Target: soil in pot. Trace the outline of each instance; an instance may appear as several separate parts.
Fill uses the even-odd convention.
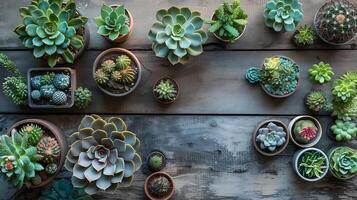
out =
[[[177,98],[179,94],[179,86],[177,82],[173,79],[168,77],[166,77],[158,80],[155,84],[153,88],[153,93],[158,102],[164,104],[170,104],[176,101]]]
[[[157,172],[152,174],[146,179],[145,184],[145,193],[149,199],[154,200],[167,200],[171,198],[174,193],[175,185],[174,187],[174,182],[171,176],[163,172]]]
[[[321,125],[318,120],[313,117],[305,115],[303,116],[299,116],[293,119],[289,124],[289,134],[291,139],[296,145],[301,147],[304,148],[311,147],[317,144],[321,138],[322,134],[322,129]]]
[[[160,151],[154,150],[156,151],[151,152],[148,156],[147,161],[148,169],[149,167],[150,171],[155,172],[162,170],[166,165],[166,156]]]

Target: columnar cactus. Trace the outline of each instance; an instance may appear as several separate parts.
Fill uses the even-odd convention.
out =
[[[329,154],[330,167],[330,171],[335,177],[345,179],[350,178],[357,173],[357,150],[349,148],[350,147],[338,147],[334,149],[333,149],[330,155]]]
[[[96,115],[91,115],[83,118],[77,132],[73,133],[69,139],[71,145],[66,157],[65,168],[73,173],[72,180],[73,187],[83,188],[86,193],[93,194],[100,190],[105,191],[114,191],[119,186],[127,186],[131,183],[134,173],[140,168],[142,163],[141,158],[138,153],[140,142],[134,133],[127,130],[127,126],[121,118],[115,117],[104,119]]]
[[[37,153],[41,155],[43,157],[43,161],[47,163],[51,163],[55,160],[54,159],[60,156],[61,149],[56,139],[51,137],[45,136],[47,137],[43,137],[37,145]]]
[[[305,144],[309,143],[310,142],[316,138],[319,130],[318,129],[313,121],[309,120],[299,120],[294,124],[293,131],[293,135],[295,140],[300,143]]]
[[[275,151],[286,142],[286,132],[285,132],[283,127],[277,126],[274,122],[270,122],[267,126],[259,129],[257,135],[256,140],[259,144],[260,149],[262,150],[266,150],[270,152],[274,152]]]

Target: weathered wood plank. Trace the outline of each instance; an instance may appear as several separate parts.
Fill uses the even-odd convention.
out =
[[[0,98],[0,113],[29,113],[33,112],[40,113],[50,112],[55,113],[95,113],[160,114],[256,114],[279,115],[301,114],[307,112],[303,105],[304,96],[314,87],[308,79],[308,69],[312,64],[317,63],[321,60],[331,63],[336,73],[336,77],[347,71],[356,70],[357,57],[354,51],[339,50],[335,51],[314,51],[279,51],[275,52],[267,51],[229,51],[225,52],[215,51],[206,52],[199,57],[193,59],[184,66],[170,67],[167,61],[154,56],[151,51],[134,51],[144,66],[142,81],[137,88],[131,95],[121,98],[110,97],[100,91],[97,87],[92,77],[92,65],[99,51],[88,51],[74,64],[77,74],[78,85],[88,87],[93,91],[94,99],[92,104],[84,111],[80,111],[72,109],[62,110],[32,110],[14,105],[10,100],[1,93]],[[259,66],[265,57],[275,55],[284,55],[292,58],[301,66],[300,85],[296,93],[284,100],[273,99],[264,93],[258,85],[254,86],[245,81],[244,75],[246,70],[249,66]],[[180,96],[173,105],[163,106],[156,102],[152,94],[152,87],[155,81],[163,76],[172,76],[180,83]],[[25,72],[29,68],[45,66],[45,63],[32,59],[30,51],[7,51],[5,52]],[[7,74],[1,69],[0,81]],[[328,85],[324,89],[328,91]]]
[[[211,18],[215,9],[223,1],[209,0],[202,0],[190,1],[174,0],[170,1],[162,0],[123,0],[119,2],[112,0],[77,0],[79,9],[82,13],[90,18],[89,22],[89,26],[91,34],[90,43],[90,49],[105,49],[111,47],[106,41],[96,33],[97,29],[94,23],[93,17],[99,15],[100,7],[104,2],[109,3],[122,3],[132,12],[135,21],[134,32],[131,39],[121,46],[130,49],[151,49],[151,43],[147,38],[147,33],[154,21],[156,10],[163,8],[168,8],[172,6],[185,7],[190,7],[191,9],[200,11],[205,19]],[[291,42],[292,33],[276,33],[264,25],[264,20],[263,16],[264,4],[267,0],[241,0],[242,7],[248,12],[249,18],[249,24],[245,33],[237,43],[230,45],[221,45],[210,33],[210,37],[206,45],[206,49],[218,49],[222,50],[231,49],[297,49]],[[20,41],[12,31],[16,25],[21,20],[18,13],[18,8],[27,5],[30,0],[14,0],[9,3],[0,3],[0,19],[4,19],[0,23],[0,28],[3,32],[0,36],[0,49],[6,49],[23,48]],[[304,8],[304,20],[303,24],[312,24],[315,13],[319,8],[323,4],[324,0],[302,0]],[[314,49],[333,49],[337,48],[352,49],[356,49],[356,40],[353,45],[348,45],[340,47],[332,47],[319,42],[311,48]],[[352,0],[352,2],[357,3],[356,1]]]
[[[129,129],[135,132],[142,141],[141,153],[144,158],[152,149],[161,149],[169,158],[168,165],[164,170],[173,176],[177,186],[176,193],[173,199],[188,199],[192,200],[201,199],[278,199],[357,199],[357,179],[352,179],[344,182],[335,180],[331,175],[317,183],[308,184],[299,179],[292,169],[291,164],[292,155],[299,148],[292,144],[280,155],[273,158],[264,157],[258,154],[251,143],[251,134],[257,124],[262,121],[273,117],[249,116],[134,116],[130,115],[122,117],[127,122]],[[78,115],[36,116],[0,115],[0,128],[8,127],[16,121],[23,118],[36,117],[43,118],[56,123],[68,135],[76,130],[82,116]],[[132,186],[126,189],[119,190],[113,194],[109,193],[100,193],[94,196],[98,199],[144,199],[143,185],[146,177],[146,171],[142,170],[135,175],[135,179]],[[326,134],[327,126],[331,119],[327,117],[319,117],[323,127],[323,136],[317,147],[326,152],[332,147],[340,144],[331,141]],[[286,124],[291,120],[293,116],[276,116]],[[347,144],[353,148],[357,148],[357,141]],[[69,173],[65,173],[61,175],[69,178]]]

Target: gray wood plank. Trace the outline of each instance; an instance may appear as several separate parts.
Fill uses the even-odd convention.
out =
[[[97,87],[92,76],[92,65],[99,51],[88,51],[73,65],[77,72],[78,85],[89,87],[93,91],[94,101],[84,112],[72,109],[62,110],[32,110],[15,105],[1,93],[0,98],[0,113],[29,113],[33,112],[40,113],[83,113],[91,113],[162,114],[258,114],[279,115],[302,114],[307,112],[303,105],[304,96],[312,89],[320,87],[311,84],[308,77],[308,68],[321,60],[331,63],[336,73],[336,77],[348,71],[357,70],[356,66],[357,58],[355,52],[343,50],[333,51],[320,51],[311,50],[307,51],[228,51],[211,51],[190,60],[190,62],[183,66],[169,67],[168,61],[155,57],[151,51],[133,51],[144,65],[143,76],[141,82],[136,90],[131,95],[120,98],[111,97],[101,92]],[[274,55],[284,55],[292,58],[300,65],[301,71],[299,87],[295,94],[286,99],[274,99],[265,94],[259,85],[252,85],[247,82],[244,77],[246,69],[250,66],[260,66],[264,58]],[[180,83],[180,96],[173,105],[162,105],[156,102],[152,94],[152,87],[155,81],[164,76],[172,76]],[[5,51],[4,53],[14,60],[17,66],[26,72],[28,68],[46,66],[44,62],[32,59],[30,51]],[[6,74],[1,68],[0,81]],[[329,84],[321,88],[328,92]]]
[[[188,7],[194,10],[200,11],[205,19],[209,19],[219,4],[224,1],[208,0],[200,0],[190,1],[174,0],[170,1],[162,0],[124,0],[119,2],[112,0],[77,0],[79,10],[85,15],[89,17],[89,26],[91,34],[90,43],[90,49],[105,49],[111,46],[100,36],[96,33],[97,29],[94,23],[93,17],[99,15],[101,6],[104,2],[109,3],[123,3],[133,14],[135,23],[134,28],[134,32],[130,40],[120,46],[130,49],[151,49],[151,43],[147,38],[147,34],[151,26],[154,22],[155,14],[158,9],[172,7],[170,6]],[[249,24],[245,33],[237,43],[229,45],[222,45],[209,33],[210,37],[205,46],[205,50],[216,49],[220,50],[235,49],[297,49],[291,42],[292,33],[276,33],[264,25],[264,20],[263,16],[264,4],[267,0],[241,0],[242,7],[248,12],[249,18]],[[12,0],[11,3],[0,2],[0,17],[1,21],[0,26],[1,33],[0,38],[0,49],[14,49],[23,48],[20,41],[12,31],[20,20],[17,8],[28,5],[29,0]],[[316,12],[325,0],[302,0],[304,8],[304,21],[301,23],[311,25]],[[309,48],[316,49],[334,49],[338,48],[347,49],[356,49],[357,40],[353,45],[349,45],[338,47],[334,47],[326,45],[320,42]],[[352,0],[352,2],[357,3],[356,1]]]
[[[164,170],[173,176],[177,187],[174,199],[188,199],[192,200],[207,199],[282,199],[357,199],[357,178],[346,181],[338,181],[329,175],[319,183],[308,184],[299,179],[291,167],[292,154],[299,148],[291,143],[283,153],[273,158],[264,157],[258,154],[251,143],[251,134],[257,124],[264,120],[272,118],[271,116],[147,116],[137,116],[130,115],[121,117],[127,122],[129,129],[135,132],[142,141],[141,154],[144,159],[147,154],[154,149],[161,149],[168,156],[168,165]],[[76,130],[82,115],[51,115],[47,116],[21,115],[0,115],[0,128],[8,127],[18,120],[31,117],[43,118],[55,123],[62,128],[67,136]],[[142,170],[135,175],[134,181],[131,187],[117,191],[113,194],[104,192],[95,195],[95,199],[145,199],[143,189],[144,181],[147,175],[145,170]],[[327,126],[331,119],[327,117],[320,117],[324,135],[316,147],[326,152],[332,147],[340,144],[330,140],[326,134]],[[288,124],[293,116],[277,116],[277,118]],[[347,144],[353,148],[357,149],[357,141]],[[64,172],[60,177],[70,177],[70,174]]]

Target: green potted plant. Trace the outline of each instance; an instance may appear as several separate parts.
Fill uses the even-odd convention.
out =
[[[320,180],[325,177],[328,171],[329,167],[329,160],[325,153],[319,149],[315,148],[305,148],[307,149],[302,149],[298,151],[294,154],[293,160],[292,162],[294,170],[300,178],[306,181],[311,182],[315,182]]]
[[[317,12],[314,19],[314,24],[316,32],[321,39],[325,42],[332,45],[342,45],[350,43],[357,35],[357,20],[356,16],[357,14],[357,10],[355,6],[350,2],[346,0],[333,0],[325,3]]]
[[[125,49],[119,48],[112,48],[105,51],[98,55],[93,65],[93,77],[101,91],[109,95],[118,97],[125,96],[129,94],[134,91],[139,84],[141,77],[142,70],[141,68],[141,64],[137,57],[131,52]]]
[[[65,199],[70,200],[92,200],[91,196],[85,193],[82,189],[74,188],[70,180],[66,179],[58,179],[50,184],[50,185],[43,190],[41,192],[41,196],[40,194],[39,200],[50,200],[54,199],[65,200]]]
[[[86,108],[92,101],[92,93],[88,88],[82,87],[80,87],[76,89],[74,93],[74,105],[77,109],[81,110]]]
[[[98,28],[98,33],[102,36],[109,41],[116,43],[121,43],[127,40],[133,32],[134,22],[133,18],[130,12],[122,5],[110,5],[102,4],[100,16],[94,18],[96,24]]]
[[[164,104],[170,104],[174,102],[177,98],[179,94],[179,86],[177,82],[173,79],[168,77],[164,77],[164,78],[159,79],[155,84],[153,88],[153,93],[158,102]]]
[[[213,33],[216,38],[223,42],[230,42],[232,43],[238,40],[243,34],[246,28],[248,22],[247,20],[248,16],[246,12],[241,8],[240,4],[240,0],[234,0],[232,4],[230,4],[226,1],[220,6],[216,9],[214,14],[211,20],[206,22],[210,25],[209,32]]]
[[[72,183],[75,188],[82,188],[87,194],[91,195],[101,191],[114,191],[119,187],[125,187],[130,185],[133,179],[134,174],[140,169],[142,162],[141,158],[139,154],[140,141],[133,132],[129,131],[124,121],[120,118],[116,117],[112,117],[105,119],[97,115],[87,115],[82,119],[77,132],[73,133],[69,138],[70,148],[66,157],[65,168],[73,174],[72,179]]]
[[[316,38],[315,32],[311,26],[303,25],[305,26],[301,26],[298,30],[296,30],[293,36],[293,41],[296,46],[301,47],[305,47],[313,45]]]
[[[330,64],[322,62],[315,64],[308,70],[309,72],[310,79],[315,83],[323,84],[328,82],[332,80],[332,78],[334,75],[334,73]]]
[[[357,134],[357,126],[355,122],[353,121],[346,121],[338,119],[336,119],[334,123],[330,126],[329,133],[329,134],[332,138],[334,140],[338,142],[344,142],[351,141],[356,138]]]
[[[254,146],[257,151],[263,155],[268,156],[273,156],[277,155],[283,151],[287,146],[289,142],[289,137],[287,133],[287,128],[284,123],[278,120],[266,120],[258,125],[256,129],[254,130],[252,140]]]
[[[330,168],[329,168],[332,175],[338,179],[345,180],[349,179],[353,177],[357,174],[357,151],[354,149],[348,147],[342,146],[343,147],[338,147],[332,148],[329,152],[328,156],[330,164]]]
[[[32,0],[29,6],[20,8],[20,14],[23,20],[23,23],[17,26],[14,31],[20,38],[26,48],[33,49],[33,56],[36,58],[42,58],[47,60],[49,66],[53,68],[56,64],[69,63],[73,63],[76,58],[83,52],[89,34],[86,30],[85,26],[88,20],[87,17],[81,16],[79,12],[76,9],[76,4],[74,0],[65,1],[61,0],[51,1],[53,0]]]
[[[161,171],[166,165],[166,157],[161,151],[155,150],[148,155],[147,160],[147,164],[150,171],[155,172]]]
[[[148,34],[148,38],[153,42],[152,48],[156,56],[162,58],[167,58],[172,65],[180,63],[183,64],[188,60],[190,56],[199,56],[203,51],[203,45],[207,39],[207,35],[202,28],[204,22],[200,15],[200,13],[195,11],[193,12],[188,8],[182,8],[172,7],[167,10],[163,9],[156,12],[156,22],[152,26]]]
[[[291,140],[298,146],[302,148],[306,148],[311,147],[317,144],[321,138],[322,134],[322,128],[320,122],[315,118],[311,116],[305,115],[301,115],[303,116],[298,116],[293,119],[289,124],[288,129],[290,137]]]
[[[151,200],[168,200],[173,196],[175,189],[175,184],[173,179],[169,174],[162,172],[156,172],[147,177],[146,181],[145,179],[144,189],[146,196]]]
[[[298,0],[269,0],[265,5],[264,15],[265,21],[265,25],[270,28],[273,28],[275,32],[286,31],[291,31],[289,32],[295,31],[296,28],[299,23],[303,20],[303,16],[302,3]]]
[[[326,97],[324,93],[325,92],[319,91],[310,91],[307,95],[305,99],[305,106],[310,110],[317,113],[321,111],[326,107],[327,101]]]

